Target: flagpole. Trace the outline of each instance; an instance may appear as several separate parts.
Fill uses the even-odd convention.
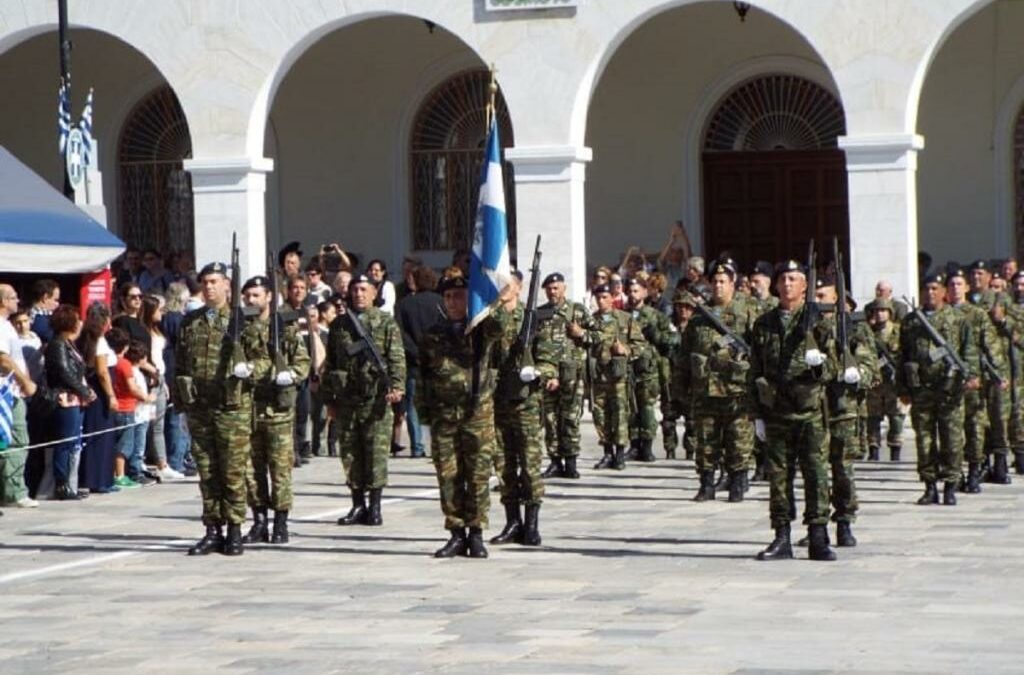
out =
[[[490,67],[490,73],[489,96],[488,103],[486,107],[486,133],[489,134],[492,121],[496,113],[495,103],[496,99],[496,95],[498,88],[496,81],[496,69],[493,62]]]
[[[59,20],[58,25],[59,55],[61,80],[66,88],[66,94],[70,109],[71,92],[70,71],[71,43],[68,37],[68,21],[67,0],[58,0],[58,10]],[[74,192],[68,175],[65,161],[62,156],[61,161],[63,180],[63,193],[66,198],[74,200]]]

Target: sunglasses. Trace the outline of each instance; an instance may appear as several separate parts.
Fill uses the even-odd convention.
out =
[[[143,294],[131,293],[127,295],[128,300],[129,299],[140,299],[144,296],[141,295]]]

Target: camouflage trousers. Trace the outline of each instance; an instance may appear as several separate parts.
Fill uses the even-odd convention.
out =
[[[829,421],[829,458],[832,481],[831,499],[833,509],[832,520],[836,522],[854,522],[859,508],[856,490],[854,467],[854,461],[862,457],[862,451],[860,446],[859,419],[855,417],[846,419]]]
[[[730,472],[742,471],[748,467],[753,452],[754,438],[754,425],[747,402],[734,398],[707,398],[702,400],[699,406],[695,406],[692,418],[692,428],[695,436],[696,466],[698,473],[713,470],[724,460],[725,468]]]
[[[1011,430],[1012,404],[1011,393],[1009,389],[1003,390],[996,384],[991,384],[986,387],[986,399],[989,424],[989,434],[988,449],[997,454],[1006,454],[1011,446]]]
[[[393,421],[393,407],[386,402],[382,395],[370,400],[345,402],[338,406],[337,420],[339,447],[339,452],[348,488],[357,490],[380,489],[386,487],[388,478],[387,465],[390,455]]]
[[[505,504],[540,504],[544,495],[544,484],[541,476],[543,456],[541,438],[541,415],[542,411],[541,392],[537,391],[529,395],[525,400],[517,402],[502,402],[496,407],[497,453],[503,456],[503,471],[500,476],[501,502]]]
[[[798,417],[769,417],[765,420],[766,430],[766,472],[770,489],[769,507],[771,526],[777,528],[789,524],[796,516],[796,511],[794,483],[798,466],[804,480],[805,506],[803,524],[808,525],[827,524],[829,519],[829,493],[828,470],[829,435],[821,413]]]
[[[629,432],[630,439],[653,440],[657,436],[658,424],[655,412],[660,392],[657,374],[635,378],[633,382],[636,400],[636,409],[630,417]]]
[[[676,409],[676,403],[672,400],[670,391],[671,377],[671,367],[670,362],[667,358],[659,357],[658,378],[660,401],[660,408],[662,416],[661,429],[662,427],[663,449],[667,452],[674,452],[678,446],[679,440],[677,430],[677,422],[680,414]]]
[[[559,457],[578,456],[580,447],[580,419],[582,414],[584,387],[582,378],[577,377],[568,382],[559,380],[559,389],[553,392],[543,391],[542,396],[544,436],[547,454],[550,458]]]
[[[905,417],[899,406],[899,401],[895,388],[890,385],[883,385],[869,390],[867,397],[868,416],[867,421],[868,444],[872,447],[881,447],[881,423],[883,418],[888,418],[888,430],[886,436],[886,442],[889,447],[902,447],[902,435]]]
[[[963,398],[962,432],[964,436],[962,452],[962,460],[969,462],[983,462],[985,453],[985,441],[989,426],[988,404],[983,390],[965,391]]]
[[[593,417],[599,440],[602,445],[618,445],[627,446],[629,442],[629,423],[630,405],[627,397],[626,384],[626,378],[613,382],[599,382],[594,384],[593,389],[594,404]]]
[[[277,511],[291,511],[293,501],[292,474],[294,451],[294,417],[291,410],[275,413],[268,404],[257,401],[256,406],[254,431],[251,440],[251,460],[247,477],[247,500],[251,508],[270,509]]]
[[[942,481],[956,481],[960,478],[964,447],[964,403],[961,397],[950,398],[943,394],[934,394],[928,390],[920,390],[914,394],[911,410],[911,419],[916,436],[917,454],[917,467],[920,479],[927,483]]]
[[[1015,395],[1016,401],[1015,405],[1011,403],[1010,419],[1008,427],[1008,431],[1010,446],[1017,451],[1024,450],[1024,387],[1019,383],[1020,377],[1019,375]]]
[[[485,528],[488,523],[488,512],[490,504],[488,481],[491,474],[491,463],[496,443],[495,418],[493,401],[489,398],[480,401],[474,411],[463,405],[439,407],[431,420],[431,453],[439,487],[441,508],[445,518],[444,528],[475,527]]]
[[[221,410],[197,405],[189,408],[187,415],[188,425],[192,440],[192,452],[198,472],[203,505],[202,517],[204,525],[240,524],[246,521],[246,477],[250,461],[250,440],[252,433],[252,407],[244,404],[239,410]]]

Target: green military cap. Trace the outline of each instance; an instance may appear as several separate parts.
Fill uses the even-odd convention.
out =
[[[208,275],[215,274],[219,274],[223,276],[228,276],[228,267],[224,264],[220,262],[212,262],[204,266],[199,273],[198,278],[201,279]]]
[[[694,307],[699,303],[694,296],[688,291],[681,290],[674,295],[673,300],[673,305],[686,305]]]
[[[894,311],[894,306],[892,300],[887,298],[879,298],[870,302],[864,307],[867,312],[886,310],[892,312]]]

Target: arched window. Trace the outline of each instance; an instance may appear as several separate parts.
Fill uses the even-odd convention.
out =
[[[485,68],[457,74],[438,86],[425,100],[416,116],[411,137],[411,199],[412,240],[415,250],[444,250],[470,247],[479,194],[479,184],[486,140],[486,111],[489,95],[490,74]],[[513,172],[510,162],[503,162],[506,208],[512,250],[515,250],[515,202]],[[502,148],[514,146],[512,127],[506,103],[499,89],[496,99],[499,134]]]
[[[1024,255],[1024,107],[1018,115],[1014,133],[1014,152],[1013,156],[1014,170],[1015,228],[1016,253],[1019,259]]]
[[[120,235],[129,246],[141,248],[153,247],[160,251],[183,250],[194,253],[194,218],[190,175],[183,169],[183,160],[190,157],[192,152],[189,130],[180,103],[170,87],[163,85],[144,97],[129,115],[122,131],[119,145]]]

